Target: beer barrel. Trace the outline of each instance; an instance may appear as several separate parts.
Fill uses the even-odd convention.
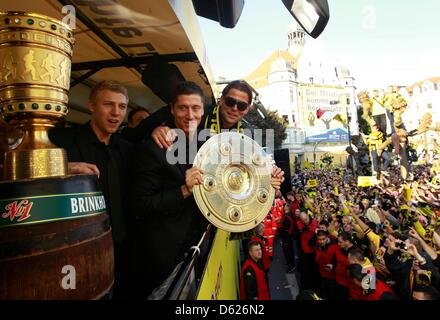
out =
[[[0,300],[7,299],[100,299],[110,291],[114,280],[114,257],[111,230],[103,196],[99,190],[97,176],[85,175],[71,176],[0,182]]]

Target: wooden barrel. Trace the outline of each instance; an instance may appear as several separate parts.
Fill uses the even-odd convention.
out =
[[[97,178],[88,174],[58,178],[48,178],[9,182],[0,182],[0,300],[7,299],[100,299],[108,293],[114,283],[114,257],[111,230],[102,194],[99,190]]]

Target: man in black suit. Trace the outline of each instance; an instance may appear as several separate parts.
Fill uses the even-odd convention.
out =
[[[123,139],[117,132],[127,112],[128,96],[126,88],[114,81],[103,81],[94,87],[89,95],[88,107],[91,112],[91,122],[72,128],[53,129],[49,132],[51,141],[58,146],[66,150],[68,161],[68,170],[70,174],[96,174],[99,178],[99,183],[105,197],[107,213],[109,214],[115,251],[115,285],[113,293],[114,298],[128,297],[128,271],[127,214],[123,209],[128,201],[127,196],[129,172],[132,152],[132,144]]]
[[[191,246],[196,245],[207,225],[205,220],[199,210],[192,195],[194,185],[202,184],[202,170],[192,167],[188,152],[174,164],[169,162],[167,151],[158,147],[151,139],[141,145],[135,154],[132,196],[133,212],[137,220],[136,245],[137,270],[136,275],[139,280],[138,295],[147,296],[166,279],[183,259],[185,253]],[[174,117],[174,123],[168,124],[183,134],[186,150],[189,151],[191,142],[197,143],[197,127],[200,122],[204,112],[204,94],[200,87],[191,82],[183,82],[176,87],[171,103],[171,111]],[[176,152],[182,152],[181,148]]]

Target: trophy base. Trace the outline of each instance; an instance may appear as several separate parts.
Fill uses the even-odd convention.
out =
[[[30,179],[50,177],[65,176],[67,173],[67,157],[64,149],[58,148],[48,148],[44,149],[18,150],[12,150],[5,153],[4,170],[4,180],[14,180]]]
[[[107,297],[114,283],[114,259],[112,235],[108,216],[105,212],[105,202],[96,177],[92,175],[76,175],[70,176],[19,181],[0,182],[0,300],[20,299],[33,300],[60,299],[77,300],[101,299]]]

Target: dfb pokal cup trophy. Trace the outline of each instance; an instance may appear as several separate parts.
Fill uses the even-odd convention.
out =
[[[72,30],[62,22],[40,14],[17,12],[0,13],[0,162],[2,175],[0,183],[0,300],[7,299],[99,299],[107,297],[111,291],[114,279],[114,261],[111,231],[103,195],[99,188],[96,175],[68,175],[66,154],[64,150],[53,145],[48,138],[48,131],[67,115],[68,94],[74,39]]]

